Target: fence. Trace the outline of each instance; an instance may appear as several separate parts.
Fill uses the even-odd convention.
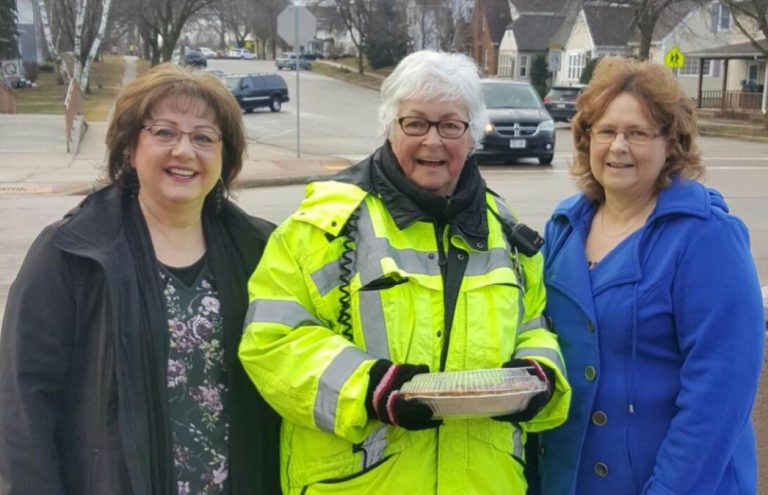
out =
[[[67,143],[67,151],[75,154],[78,150],[80,138],[84,129],[83,108],[83,98],[78,84],[73,78],[70,82],[65,100],[65,136]]]
[[[747,92],[735,90],[723,91],[717,90],[702,91],[700,108],[711,108],[735,110],[750,111],[760,111],[762,103],[762,93],[756,92]]]
[[[4,85],[2,79],[0,79],[0,114],[13,114],[17,113],[16,99],[14,95],[12,90],[8,87]]]

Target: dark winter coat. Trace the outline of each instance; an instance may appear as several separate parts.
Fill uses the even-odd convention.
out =
[[[10,291],[0,337],[0,492],[5,495],[55,494],[169,495],[175,491],[165,388],[168,331],[162,302],[147,305],[146,294],[152,294],[155,261],[152,249],[137,251],[136,246],[152,246],[136,200],[117,187],[112,186],[92,194],[62,220],[46,228],[33,243]],[[230,411],[230,482],[233,494],[279,494],[279,417],[266,405],[245,375],[236,355],[247,305],[246,280],[257,264],[273,225],[249,216],[227,201],[217,214],[207,207],[203,218],[209,262],[221,297]],[[166,328],[157,328],[157,322],[166,323]]]

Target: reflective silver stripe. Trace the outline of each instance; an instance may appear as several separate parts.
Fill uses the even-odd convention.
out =
[[[483,275],[499,268],[506,268],[513,269],[509,249],[499,248],[494,248],[487,251],[472,252],[469,257],[469,261],[465,273],[466,276],[474,276]]]
[[[371,215],[367,204],[363,203],[360,209],[356,235],[354,235],[357,246],[356,252],[352,253],[354,260],[353,265],[354,269],[360,272],[361,282],[365,284],[382,276],[381,260],[386,257],[395,260],[396,265],[409,273],[435,276],[441,274],[437,258],[434,253],[417,251],[412,249],[396,249],[392,247],[388,239],[376,237]],[[321,295],[325,296],[336,287],[340,285],[340,278],[341,272],[339,266],[340,259],[337,259],[316,270],[311,276]]]
[[[549,323],[546,317],[540,315],[539,317],[529,320],[526,322],[519,328],[518,333],[519,334],[532,330],[542,328],[549,330]]]
[[[359,294],[359,305],[366,353],[374,357],[381,359],[391,359],[388,344],[386,322],[382,306],[381,295],[380,291],[361,291]]]
[[[520,429],[514,425],[513,426],[514,431],[513,434],[514,451],[513,455],[519,459],[523,459],[524,453],[524,449],[522,439],[522,433]]]
[[[511,224],[517,223],[517,219],[514,216],[511,211],[503,200],[497,196],[493,196],[494,201],[497,206],[497,212],[500,217],[504,220]]]
[[[320,322],[312,315],[308,311],[305,307],[295,301],[263,299],[256,299],[250,303],[246,316],[244,326],[245,328],[251,323],[276,323],[285,325],[292,328],[306,322],[313,324],[320,325]]]
[[[344,349],[332,360],[319,379],[317,396],[316,396],[313,410],[315,422],[318,428],[331,433],[335,433],[335,427],[338,399],[341,389],[354,371],[365,361],[372,358],[354,346]]]
[[[381,426],[365,439],[361,445],[361,447],[364,451],[362,466],[362,470],[367,469],[379,462],[380,462],[384,455],[387,444],[387,440],[386,436],[387,428],[386,426]]]
[[[527,347],[517,349],[512,357],[520,359],[528,358],[543,357],[548,359],[565,375],[565,368],[557,352],[547,348]]]

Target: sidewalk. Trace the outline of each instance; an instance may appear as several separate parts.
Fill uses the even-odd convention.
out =
[[[76,154],[67,153],[64,138],[64,117],[60,115],[16,115],[0,114],[0,194],[84,194],[93,189],[99,180],[105,176],[106,153],[105,139],[109,122],[90,122]],[[249,142],[243,168],[234,187],[248,188],[295,184],[302,184],[312,177],[329,175],[350,165],[350,161],[343,158],[302,153],[302,157],[297,159],[295,151],[257,143]],[[135,57],[126,57],[123,87],[135,78]]]

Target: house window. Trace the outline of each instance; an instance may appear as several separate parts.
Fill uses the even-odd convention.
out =
[[[582,52],[569,52],[568,55],[568,75],[567,79],[573,81],[578,81],[586,63],[587,59],[587,55]]]
[[[730,30],[731,26],[731,14],[730,10],[727,6],[719,2],[713,5],[713,22],[716,32],[726,32]]]
[[[698,76],[699,72],[700,59],[695,57],[686,57],[684,63],[684,67],[679,70],[679,76]],[[712,61],[707,58],[704,62],[704,66],[703,75],[706,77],[712,77]]]
[[[519,77],[525,80],[528,76],[528,56],[526,55],[521,55],[519,58]]]
[[[512,53],[508,52],[504,52],[499,54],[499,59],[498,76],[501,77],[511,78],[513,74],[512,69],[514,65]]]

